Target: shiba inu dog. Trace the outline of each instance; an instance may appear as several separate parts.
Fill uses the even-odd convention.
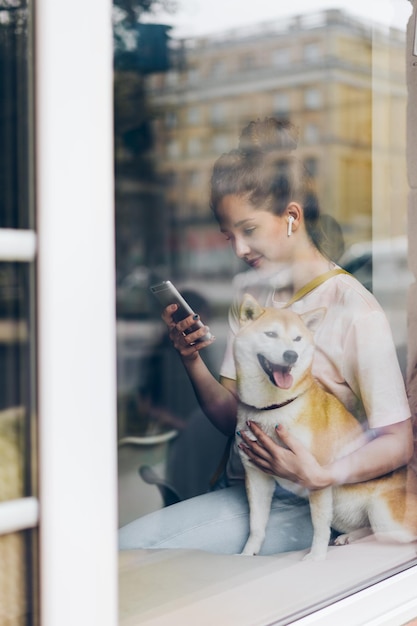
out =
[[[235,338],[234,350],[237,372],[237,385],[239,400],[237,433],[247,429],[246,423],[249,419],[259,424],[266,433],[277,440],[274,427],[281,423],[310,450],[320,464],[325,465],[347,454],[364,443],[364,432],[358,421],[335,396],[325,391],[313,377],[311,371],[314,349],[313,333],[324,317],[326,309],[318,309],[300,316],[287,309],[262,308],[250,294],[245,294],[240,310],[240,329]],[[356,484],[332,487],[301,494],[299,485],[285,479],[268,475],[257,468],[244,453],[240,452],[246,475],[246,488],[250,509],[250,534],[242,554],[256,555],[262,546],[276,480],[284,488],[309,498],[314,531],[312,547],[307,559],[320,560],[325,558],[330,537],[331,527],[346,535],[339,536],[337,543],[343,544],[373,531],[377,539],[384,541],[410,542],[417,539],[417,505],[415,496],[406,497],[407,468],[402,468],[382,477]]]

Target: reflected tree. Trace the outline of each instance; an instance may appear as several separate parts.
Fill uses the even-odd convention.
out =
[[[114,114],[116,205],[116,264],[119,287],[117,307],[119,317],[146,313],[146,307],[143,302],[128,302],[129,294],[122,290],[123,283],[139,267],[145,270],[136,274],[143,277],[151,273],[155,267],[164,263],[165,220],[160,182],[157,178],[152,155],[154,140],[152,113],[147,102],[145,86],[146,75],[152,72],[163,72],[168,70],[170,64],[169,53],[169,25],[141,22],[144,15],[157,14],[158,10],[173,12],[176,4],[170,0],[114,0],[113,9],[114,53]]]

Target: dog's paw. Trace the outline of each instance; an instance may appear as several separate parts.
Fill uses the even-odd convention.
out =
[[[345,533],[347,534],[342,534],[337,536],[333,541],[333,545],[338,546],[347,545],[351,542],[351,538],[349,533]]]
[[[352,543],[373,533],[369,527],[364,527],[352,531],[348,533],[339,535],[333,540],[333,545],[338,546],[347,545]]]
[[[243,549],[241,553],[242,556],[256,556],[259,552],[261,548],[262,543],[261,541],[254,538],[248,540]]]

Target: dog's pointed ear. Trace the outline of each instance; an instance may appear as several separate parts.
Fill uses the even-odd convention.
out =
[[[257,319],[265,311],[251,294],[245,293],[242,300],[239,311],[239,321],[243,324],[250,321]]]
[[[323,320],[326,314],[327,310],[324,306],[305,313],[300,315],[301,318],[309,330],[313,333],[315,333],[318,327]]]

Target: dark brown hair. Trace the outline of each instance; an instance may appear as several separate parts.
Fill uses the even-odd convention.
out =
[[[320,222],[320,210],[312,179],[305,167],[293,154],[297,147],[298,139],[298,129],[289,122],[281,122],[273,118],[250,122],[243,130],[240,137],[238,148],[220,156],[214,164],[211,180],[210,206],[215,215],[219,202],[227,195],[245,196],[255,208],[261,207],[277,215],[282,215],[291,201],[298,202],[303,208],[306,228],[310,238],[319,250],[326,254],[322,248],[323,234]]]

